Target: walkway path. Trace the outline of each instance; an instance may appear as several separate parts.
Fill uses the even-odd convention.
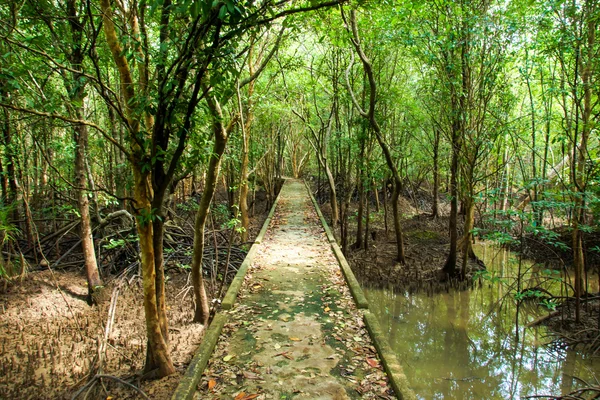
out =
[[[247,274],[236,305],[229,313],[229,321],[225,326],[195,396],[204,399],[289,399],[293,398],[322,399],[394,398],[363,323],[362,312],[357,310],[303,183],[295,180],[288,180],[283,187],[275,215]]]

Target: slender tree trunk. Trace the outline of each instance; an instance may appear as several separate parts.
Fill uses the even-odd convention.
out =
[[[362,154],[359,163],[357,177],[357,188],[359,196],[359,200],[357,216],[357,221],[356,240],[352,247],[355,249],[360,249],[363,247],[364,227],[364,206],[365,198],[363,180],[363,175],[364,173],[362,164],[363,158]]]
[[[156,261],[154,230],[153,221],[156,217],[155,211],[157,207],[153,207],[153,187],[150,173],[147,169],[147,158],[146,149],[141,148],[138,139],[141,133],[141,121],[145,120],[147,127],[152,126],[152,117],[148,115],[144,116],[135,108],[136,102],[136,91],[130,66],[125,55],[115,27],[113,13],[110,0],[99,0],[102,13],[104,34],[114,62],[119,73],[120,83],[120,88],[124,101],[129,131],[129,146],[131,150],[128,156],[132,168],[134,181],[133,188],[134,207],[136,212],[142,273],[146,327],[148,341],[146,371],[152,371],[157,370],[160,377],[172,374],[175,370],[169,354],[166,335],[162,332],[160,310],[162,306],[157,298],[157,281],[162,278],[161,265],[157,266]],[[144,78],[140,76],[140,83],[139,87],[143,95],[145,85]],[[158,207],[159,216],[162,210]]]
[[[579,147],[577,138],[573,139],[573,180],[575,193],[572,222],[572,230],[573,265],[575,272],[576,322],[580,322],[580,297],[586,292],[583,280],[585,269],[585,258],[583,248],[583,233],[580,227],[585,224],[586,202],[586,166],[588,158],[588,143],[593,124],[592,117],[592,66],[593,61],[590,54],[589,59],[581,61],[581,81],[583,92],[583,103],[581,113],[581,137]],[[591,54],[595,44],[595,38],[597,26],[596,18],[592,14],[592,6],[589,8],[585,25],[587,51]],[[575,135],[578,129],[576,122],[575,127]],[[579,47],[577,53],[582,52]],[[574,94],[575,101],[578,99]]]
[[[18,202],[19,198],[20,188],[16,173],[16,164],[13,139],[12,135],[10,117],[8,110],[4,107],[4,121],[2,133],[3,135],[2,139],[4,143],[6,163],[8,187],[10,195],[7,198],[8,203],[13,206],[12,213],[12,217],[13,221],[17,221],[20,219]]]
[[[368,111],[363,110],[360,106],[352,90],[348,76],[352,63],[346,71],[346,84],[354,105],[361,115],[368,120],[379,145],[384,155],[388,167],[394,179],[394,192],[392,196],[394,224],[397,248],[397,255],[396,260],[401,263],[405,263],[404,244],[400,218],[398,201],[400,193],[401,181],[399,173],[391,153],[390,149],[383,136],[380,126],[375,117],[375,108],[377,96],[377,87],[371,63],[362,49],[356,22],[356,13],[352,9],[348,26],[351,31],[352,37],[352,43],[361,61],[368,80],[370,90],[369,94]],[[341,14],[345,19],[345,15]]]
[[[211,203],[217,186],[222,157],[225,151],[228,138],[228,134],[222,123],[222,115],[219,105],[213,100],[207,101],[213,113],[213,127],[215,140],[206,176],[205,186],[196,216],[195,223],[194,245],[192,263],[192,278],[196,304],[193,321],[207,325],[209,318],[209,303],[204,283],[202,267],[205,239],[204,231]]]
[[[388,206],[387,202],[388,196],[388,188],[387,179],[384,179],[383,186],[383,198],[384,218],[384,225],[386,238],[389,230],[388,223]]]
[[[367,192],[366,197],[366,206],[365,227],[364,244],[363,249],[367,250],[369,245],[370,225],[370,201],[369,192]]]
[[[380,204],[379,193],[376,181],[374,178],[372,181],[372,189],[375,199],[375,207],[376,205],[375,212],[378,213],[379,213],[380,209]]]
[[[474,227],[474,222],[475,210],[473,197],[469,193],[469,198],[465,200],[465,211],[464,234],[462,240],[463,255],[463,259],[461,271],[461,276],[463,279],[466,277],[468,260],[474,258],[475,256],[472,249],[472,244],[473,236],[472,231]]]
[[[434,141],[433,156],[433,188],[432,213],[432,218],[439,218],[439,149],[440,133],[438,129],[435,129],[434,135],[435,135]]]
[[[240,185],[239,200],[240,218],[242,231],[241,234],[241,240],[244,244],[248,239],[249,220],[248,209],[249,175],[248,171],[249,165],[249,155],[251,139],[251,130],[253,119],[253,109],[252,96],[254,92],[255,81],[253,80],[248,83],[248,95],[247,110],[242,128],[242,149],[240,171]],[[254,70],[252,58],[253,51],[251,47],[248,61],[250,77],[254,75]],[[238,89],[238,105],[242,113],[242,107],[241,96]]]
[[[96,289],[103,285],[98,269],[94,245],[91,223],[89,204],[89,199],[85,189],[87,186],[86,169],[85,165],[86,161],[86,154],[88,139],[88,130],[86,125],[76,125],[74,131],[75,141],[76,145],[75,156],[75,169],[77,192],[78,209],[81,221],[80,226],[80,230],[86,275],[88,286],[88,300],[90,303],[94,302],[93,295]]]
[[[455,121],[452,136],[452,155],[450,177],[450,188],[451,204],[449,224],[450,242],[450,247],[448,256],[445,264],[442,270],[445,275],[449,277],[456,276],[457,247],[458,241],[457,218],[458,220],[458,185],[457,178],[458,172],[458,164],[460,144],[459,139],[460,133]]]

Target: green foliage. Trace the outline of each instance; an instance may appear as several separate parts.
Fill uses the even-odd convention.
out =
[[[149,210],[145,208],[142,209],[138,211],[140,212],[136,215],[137,222],[143,227],[144,227],[152,223],[156,220],[161,220],[161,217],[157,215],[157,211],[158,211],[156,208]]]
[[[130,243],[134,243],[138,241],[138,237],[134,235],[130,235],[125,238],[121,238],[117,239],[111,238],[109,239],[108,243],[103,245],[103,248],[107,250],[123,248],[129,244]],[[171,249],[165,249],[165,253],[169,253],[167,252]]]

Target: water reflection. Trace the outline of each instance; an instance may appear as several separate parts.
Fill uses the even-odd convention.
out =
[[[391,346],[395,349],[415,392],[423,399],[517,399],[529,395],[564,394],[584,385],[577,378],[594,384],[600,376],[600,361],[573,351],[557,353],[542,345],[548,341],[545,328],[523,328],[524,323],[538,316],[532,307],[520,311],[520,327],[516,326],[517,311],[509,285],[515,283],[509,278],[516,275],[518,262],[512,259],[509,252],[492,247],[480,246],[476,251],[484,260],[489,269],[506,278],[506,283],[485,284],[468,291],[452,291],[435,295],[402,293],[365,287],[365,292],[371,304],[371,309],[378,317],[389,338]],[[548,280],[544,274],[527,264],[521,264],[522,271],[529,271],[524,280],[525,285],[536,285]],[[560,290],[559,283],[552,283],[552,290]]]

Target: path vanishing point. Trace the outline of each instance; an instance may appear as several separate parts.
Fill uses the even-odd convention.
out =
[[[344,272],[338,257],[343,259],[330,233],[326,233],[305,185],[300,180],[286,180],[275,206],[266,223],[266,233],[258,238],[236,278],[239,294],[234,280],[223,305],[224,310],[215,317],[198,352],[172,399],[233,399],[237,400],[264,399],[411,399],[415,397],[408,387],[404,374],[384,338],[373,315],[367,309],[366,300],[358,309],[354,298],[363,296],[358,285],[348,285],[349,266]],[[225,303],[232,298],[230,306]]]

